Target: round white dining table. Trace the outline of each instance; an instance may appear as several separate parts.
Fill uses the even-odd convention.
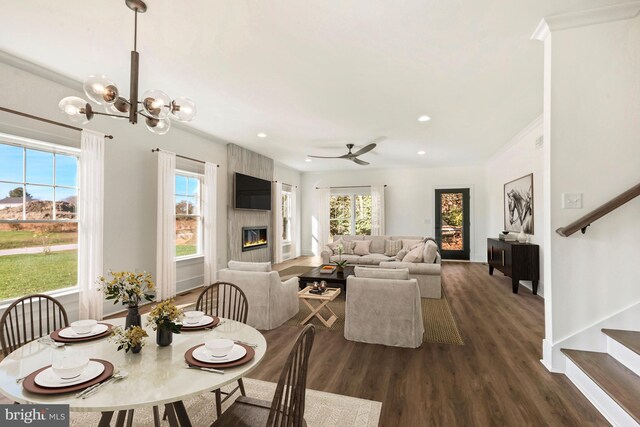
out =
[[[264,357],[267,346],[264,336],[254,328],[234,320],[221,319],[221,324],[213,329],[173,334],[173,344],[165,347],[156,346],[156,332],[145,326],[147,316],[142,316],[142,324],[149,335],[141,352],[136,354],[117,351],[117,345],[106,338],[80,343],[73,343],[57,348],[34,341],[16,350],[0,362],[0,393],[17,403],[68,404],[71,412],[102,412],[100,426],[109,426],[114,413],[118,413],[117,424],[122,425],[128,411],[128,417],[133,418],[133,410],[144,407],[165,406],[171,426],[191,426],[183,402],[187,399],[220,388],[241,378],[255,369]],[[127,370],[127,378],[110,383],[86,399],[76,398],[74,393],[55,395],[41,395],[28,392],[16,380],[52,363],[62,353],[78,355],[110,361],[117,371]],[[204,343],[206,338],[226,338],[256,345],[254,359],[243,365],[225,369],[223,374],[187,368],[184,355],[187,350],[196,345]],[[116,326],[124,325],[124,318],[103,321]]]

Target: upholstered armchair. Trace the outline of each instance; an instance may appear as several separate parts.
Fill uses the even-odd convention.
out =
[[[416,279],[409,279],[409,269],[387,269],[362,267],[356,266],[354,275],[347,278],[345,326],[344,335],[347,340],[391,346],[415,348],[420,347],[423,341],[424,327],[422,316],[420,291]]]
[[[247,324],[261,330],[270,330],[278,327],[297,314],[299,310],[299,303],[297,295],[298,290],[298,278],[294,277],[284,282],[281,281],[278,272],[271,271],[271,263],[256,263],[229,261],[229,268],[219,271],[218,280],[233,283],[243,291],[248,301],[248,313]]]

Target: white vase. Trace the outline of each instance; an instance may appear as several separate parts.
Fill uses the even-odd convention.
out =
[[[521,230],[517,237],[518,242],[522,243],[526,243],[528,239],[528,235],[525,233],[524,232],[522,228]]]

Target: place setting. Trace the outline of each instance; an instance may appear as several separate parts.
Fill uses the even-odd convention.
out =
[[[218,326],[224,323],[219,317],[215,316],[210,316],[201,311],[194,310],[192,311],[184,311],[184,318],[181,324],[180,331],[183,332],[197,331],[206,329],[210,329],[214,327]]]
[[[185,352],[185,359],[188,368],[196,369],[218,373],[225,373],[220,369],[240,366],[251,361],[255,355],[255,344],[247,343],[224,338],[212,338],[205,340],[204,344],[196,345]]]
[[[48,338],[54,342],[57,347],[61,343],[68,343],[85,342],[110,336],[112,331],[112,325],[107,323],[99,322],[96,320],[87,319],[89,320],[79,320],[74,322],[68,327],[58,329],[52,332]],[[45,344],[52,344],[48,339],[41,341]]]

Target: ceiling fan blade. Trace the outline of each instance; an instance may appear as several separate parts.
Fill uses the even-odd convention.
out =
[[[343,158],[343,156],[332,157],[324,156],[320,156],[308,155],[307,157],[315,158],[330,159]]]
[[[350,159],[357,164],[365,166],[365,165],[369,165],[370,163],[359,159],[357,158]]]
[[[370,144],[366,146],[354,153],[352,154],[355,156],[359,156],[364,154],[372,150],[376,147],[377,144],[373,143]]]
[[[376,144],[381,142],[387,139],[387,137],[385,136],[379,136],[379,137],[372,139],[374,140],[369,141],[370,145],[372,143],[376,143]]]

